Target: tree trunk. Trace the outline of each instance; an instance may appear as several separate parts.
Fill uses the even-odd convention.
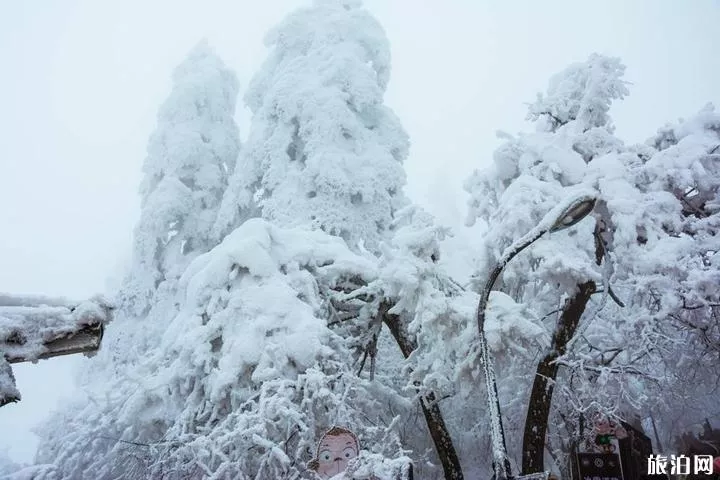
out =
[[[531,393],[523,437],[523,447],[522,468],[523,474],[538,473],[545,471],[544,457],[545,451],[545,439],[552,400],[553,390],[557,376],[558,367],[556,360],[564,354],[568,343],[573,337],[590,297],[595,291],[595,282],[586,282],[578,286],[578,292],[567,302],[553,333],[550,350],[540,362],[537,367]]]
[[[438,456],[441,462],[446,480],[463,480],[464,478],[458,456],[453,443],[434,393],[430,393],[420,398],[420,402],[427,426],[431,436]],[[381,308],[383,316],[383,321],[390,331],[405,359],[417,348],[417,343],[414,337],[408,332],[406,327],[398,316],[387,313],[390,306],[382,303]]]
[[[544,463],[544,450],[554,386],[558,370],[557,359],[566,353],[567,344],[574,337],[580,320],[592,295],[596,290],[595,282],[589,281],[579,285],[576,293],[565,305],[552,337],[550,349],[538,365],[531,392],[525,424],[522,455],[522,474],[545,472]],[[596,221],[594,233],[596,265],[601,265],[608,247],[612,242],[612,230],[609,226],[609,214],[604,204],[598,203],[595,208],[600,214]]]
[[[525,424],[523,440],[522,474],[539,473],[545,471],[544,464],[544,448],[555,380],[558,372],[558,367],[556,360],[566,352],[567,344],[574,336],[581,317],[591,296],[595,291],[595,282],[589,281],[578,286],[578,291],[566,304],[553,334],[550,350],[538,364],[531,392]]]

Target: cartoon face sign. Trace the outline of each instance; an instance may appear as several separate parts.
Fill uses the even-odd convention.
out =
[[[339,427],[333,427],[321,437],[320,441],[317,448],[317,456],[310,464],[310,468],[316,471],[322,479],[329,479],[338,474],[344,472],[351,460],[359,455],[359,443],[355,434],[349,430]]]
[[[618,440],[628,437],[628,434],[621,424],[597,412],[592,418],[593,428],[585,434],[585,439],[583,443],[583,452],[590,453],[617,453],[619,450],[619,444]]]
[[[619,424],[613,420],[598,414],[594,415],[594,430],[597,435],[614,437],[618,439],[626,438],[628,435],[625,429]]]

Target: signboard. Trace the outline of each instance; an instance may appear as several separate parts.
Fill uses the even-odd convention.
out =
[[[350,461],[358,456],[360,449],[358,438],[355,433],[345,428],[335,426],[323,434],[318,443],[315,457],[308,465],[309,469],[315,471],[321,479],[328,479],[344,472],[348,466]]]
[[[577,466],[580,480],[624,480],[621,467],[619,454],[611,453],[579,453],[576,455],[577,461]]]
[[[644,480],[656,477],[648,476],[648,460],[653,454],[651,441],[647,436],[637,429],[626,423],[622,422],[621,423],[628,435],[624,438],[619,440],[619,444],[621,459],[621,463],[625,480]]]
[[[579,446],[578,451],[584,453],[603,453],[608,454],[613,453],[620,454],[620,440],[628,438],[628,433],[622,424],[598,414],[593,417],[593,426],[585,435]]]

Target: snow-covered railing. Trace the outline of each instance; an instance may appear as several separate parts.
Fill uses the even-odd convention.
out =
[[[12,295],[0,293],[0,406],[19,400],[20,396],[15,387],[15,382],[9,364],[29,361],[34,362],[40,359],[79,353],[91,354],[99,349],[105,325],[111,320],[113,308],[105,299],[97,298],[82,302],[72,302],[65,299],[23,295]]]

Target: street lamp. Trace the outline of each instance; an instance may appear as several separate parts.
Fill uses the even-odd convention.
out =
[[[510,462],[508,457],[502,421],[495,374],[484,329],[486,313],[486,309],[491,291],[499,275],[506,265],[519,253],[535,241],[545,234],[558,231],[576,224],[585,217],[593,210],[596,200],[596,193],[588,191],[577,194],[558,205],[545,215],[538,225],[529,232],[506,249],[491,272],[487,281],[481,293],[477,311],[477,319],[480,341],[480,354],[482,359],[487,393],[487,405],[491,418],[491,434],[495,476],[495,480],[508,480],[513,479]],[[518,477],[530,479],[537,475]]]

